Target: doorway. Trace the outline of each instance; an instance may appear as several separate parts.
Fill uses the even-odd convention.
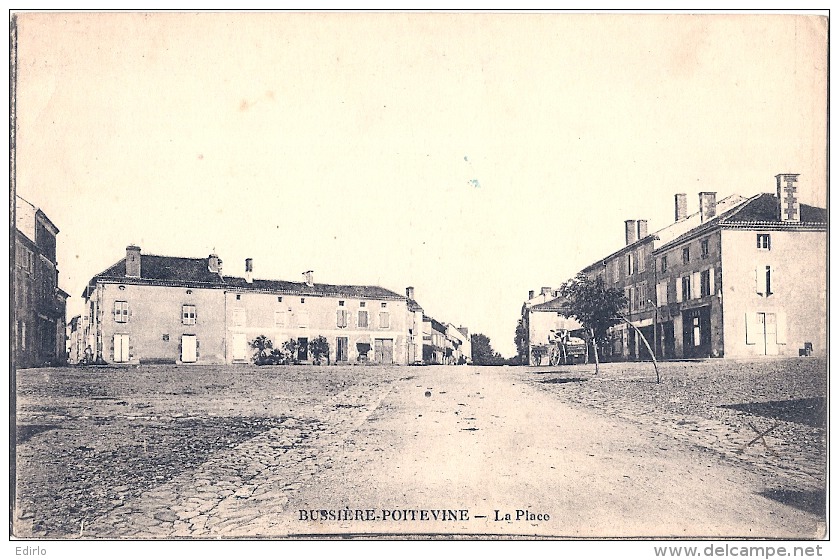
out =
[[[376,362],[384,364],[393,364],[393,339],[375,339],[375,347],[374,358]]]
[[[197,361],[197,340],[195,335],[183,335],[181,343],[181,361],[184,363],[193,363]]]
[[[120,363],[124,363],[130,360],[129,334],[114,334],[114,362]]]
[[[245,333],[233,333],[233,361],[247,361],[247,345]]]
[[[348,361],[348,337],[337,337],[336,352],[336,362],[344,362]]]

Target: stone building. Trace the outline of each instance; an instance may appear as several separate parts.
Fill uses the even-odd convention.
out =
[[[826,348],[826,210],[798,203],[796,174],[776,175],[776,193],[761,193],[749,198],[733,195],[718,201],[714,192],[699,192],[699,211],[688,216],[686,194],[675,195],[675,222],[649,235],[644,220],[626,220],[626,246],[582,270],[591,277],[602,275],[607,284],[624,290],[628,301],[625,316],[640,331],[660,358],[739,357],[773,355],[825,354]],[[650,356],[633,327],[621,323],[612,329],[604,355],[616,359],[644,359]]]
[[[16,367],[23,368],[62,364],[66,362],[66,301],[68,294],[59,288],[59,274],[56,253],[56,238],[59,230],[42,211],[17,195],[15,202],[14,263],[13,269],[14,321],[11,343]]]
[[[139,246],[127,246],[125,258],[92,278],[84,292],[88,317],[86,337],[99,360],[117,363],[194,363],[213,364],[250,362],[254,352],[249,343],[263,334],[277,347],[291,339],[298,343],[297,360],[304,362],[311,361],[306,344],[315,337],[324,336],[329,344],[329,362],[334,363],[408,363],[416,320],[407,297],[377,286],[358,286],[315,283],[312,271],[305,272],[302,282],[257,279],[253,277],[253,260],[246,259],[244,277],[223,276],[221,259],[213,253],[206,258],[186,258],[142,254]]]

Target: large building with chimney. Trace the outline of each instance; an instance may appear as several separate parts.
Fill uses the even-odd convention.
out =
[[[58,229],[42,211],[21,197],[16,196],[13,268],[14,323],[11,341],[16,368],[24,368],[63,364],[66,360],[65,322],[67,293],[59,288],[59,274],[56,254]]]
[[[421,308],[413,299],[413,287],[404,296],[382,287],[314,283],[313,271],[306,271],[302,282],[253,278],[253,261],[247,258],[244,277],[227,276],[222,273],[222,261],[214,253],[205,258],[187,258],[142,254],[139,247],[131,245],[126,248],[126,257],[92,278],[84,291],[87,319],[81,321],[85,330],[84,337],[96,360],[111,363],[233,364],[251,362],[254,352],[250,344],[257,336],[266,336],[277,348],[290,339],[297,342],[297,361],[312,361],[306,345],[313,337],[324,336],[329,342],[329,363],[409,364],[421,359]]]
[[[688,214],[686,193],[675,194],[675,222],[650,234],[645,220],[625,221],[626,245],[582,270],[590,277],[602,276],[608,285],[624,290],[628,303],[624,313],[634,327],[621,323],[611,329],[610,339],[601,354],[611,359],[644,359],[650,357],[635,328],[643,334],[658,358],[686,358],[826,355],[827,282],[827,210],[798,203],[798,174],[777,174],[775,193],[761,193],[746,199],[736,194],[717,201],[716,192],[699,192],[698,212]]]

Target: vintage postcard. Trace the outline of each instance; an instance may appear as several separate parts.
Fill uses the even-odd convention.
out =
[[[827,536],[827,57],[828,19],[826,13],[311,12],[42,12],[11,13],[11,411],[17,434],[11,444],[10,533],[17,555],[45,555],[62,542],[360,540],[704,541],[694,549],[648,547],[647,556],[738,555],[760,539],[762,555],[820,555]]]

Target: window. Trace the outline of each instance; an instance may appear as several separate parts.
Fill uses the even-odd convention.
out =
[[[282,296],[278,296],[277,299],[278,302],[282,302],[283,301],[283,297]]]
[[[757,234],[757,248],[764,250],[771,250],[771,243],[770,234]]]
[[[703,239],[701,242],[701,256],[704,260],[704,258],[708,258],[709,254],[709,239]]]
[[[274,312],[274,327],[285,327],[285,311],[279,310]]]
[[[632,275],[633,273],[633,255],[630,253],[626,255],[627,261],[626,259],[627,267],[627,275]]]
[[[305,298],[300,298],[300,303],[302,303],[300,304],[305,303]]]
[[[362,301],[359,304],[359,306],[363,308],[364,307],[366,306],[366,302]]]
[[[755,270],[755,290],[757,294],[766,297],[772,295],[772,271],[771,266],[767,265],[764,267],[757,267]]]
[[[233,309],[233,322],[234,326],[241,327],[245,325],[245,310],[241,308]]]
[[[346,328],[348,323],[347,316],[347,309],[337,309],[337,328]]]
[[[666,255],[661,257],[661,261],[660,270],[662,272],[666,272],[667,270],[667,257]]]
[[[339,300],[338,304],[341,308],[342,307],[345,305],[345,301],[343,300]]]
[[[386,302],[382,302],[381,304],[381,308],[386,308],[387,304]]]
[[[690,251],[689,247],[684,247],[682,250],[682,260],[683,264],[688,264],[690,261]]]
[[[706,270],[701,272],[700,281],[700,296],[705,297],[711,295],[711,280],[710,278],[711,274],[711,270]]]
[[[358,328],[368,328],[368,315],[367,311],[359,310],[358,313]]]
[[[128,321],[128,303],[125,301],[115,301],[114,306],[114,315],[115,321],[120,323],[124,323]]]
[[[691,285],[690,276],[683,276],[682,279],[682,301],[686,301],[691,299]]]
[[[236,300],[241,300],[241,294],[236,294]]]
[[[196,309],[194,305],[182,305],[182,324],[187,325],[196,325]]]
[[[308,327],[308,323],[309,315],[308,311],[301,311],[298,315],[298,327],[301,328],[306,328]]]
[[[391,328],[389,326],[389,313],[385,311],[383,311],[379,313],[379,322],[380,328],[385,329]]]
[[[646,253],[644,249],[645,248],[641,248],[638,253],[637,258],[637,272],[643,273],[645,270]]]

